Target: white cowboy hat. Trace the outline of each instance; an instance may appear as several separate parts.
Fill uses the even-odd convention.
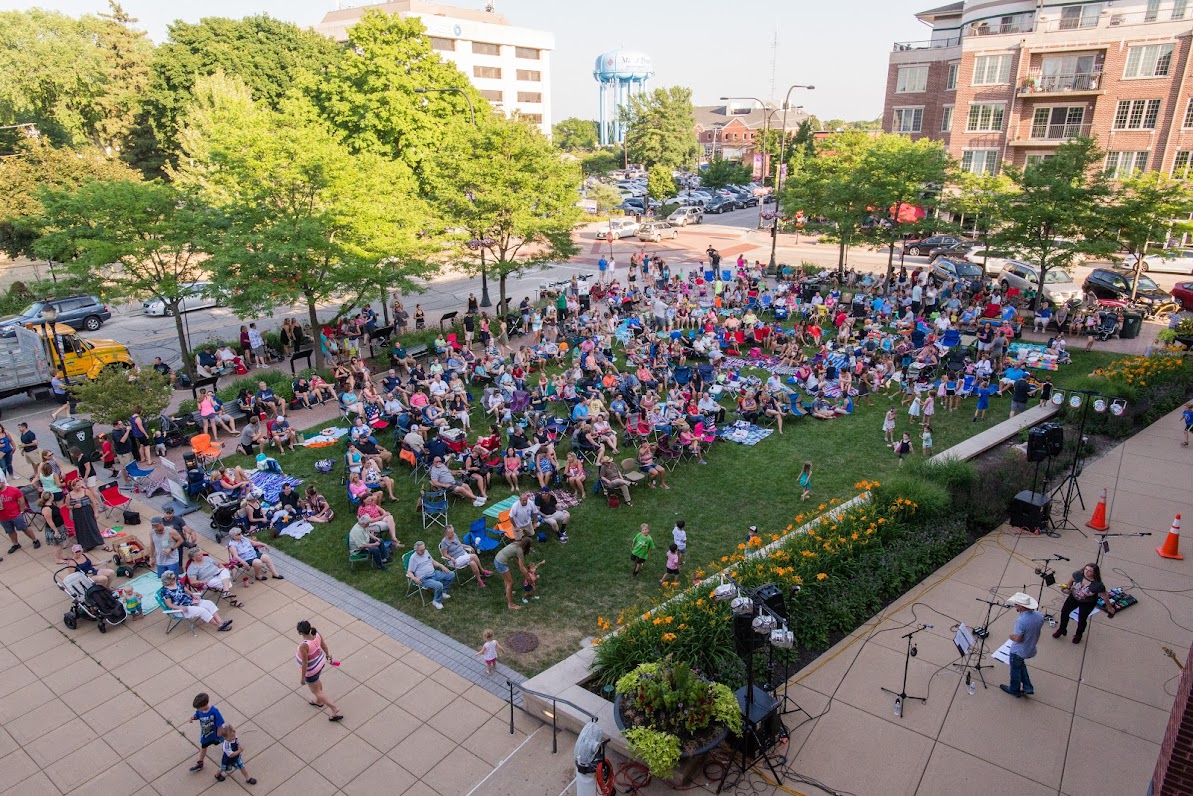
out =
[[[1018,592],[1010,597],[1006,603],[1011,606],[1021,606],[1031,610],[1038,608],[1038,603],[1036,599],[1023,592]]]

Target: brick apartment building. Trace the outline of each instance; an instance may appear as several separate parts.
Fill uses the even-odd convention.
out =
[[[1162,170],[1185,178],[1193,165],[1193,85],[1190,45],[1193,38],[1193,2],[1183,0],[963,0],[915,15],[932,29],[924,41],[896,42],[889,63],[883,122],[884,130],[942,141],[964,169],[978,173],[995,171],[1007,162],[1021,167],[1049,156],[1061,142],[1080,136],[1092,136],[1106,153],[1106,170],[1117,177],[1135,170]]]
[[[696,122],[695,131],[706,162],[718,157],[728,160],[741,161],[751,166],[755,150],[755,139],[761,136],[764,129],[781,129],[784,123],[784,114],[781,104],[765,106],[761,108],[751,105],[725,104],[710,106],[695,106],[694,111]],[[786,112],[786,129],[789,135],[794,135],[808,114],[792,105]],[[769,164],[758,163],[756,171],[769,173]]]

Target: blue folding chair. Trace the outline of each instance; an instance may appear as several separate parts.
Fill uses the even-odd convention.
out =
[[[424,530],[436,524],[446,527],[448,522],[447,518],[448,502],[446,490],[436,490],[434,491],[424,491],[420,498],[420,511]]]
[[[473,547],[479,553],[491,551],[500,546],[500,541],[487,533],[487,520],[482,516],[470,524],[469,533],[465,536],[464,543]]]
[[[142,483],[155,472],[154,468],[146,469],[139,466],[137,462],[133,462],[125,467],[125,473],[129,479],[133,483],[135,492],[140,492]]]

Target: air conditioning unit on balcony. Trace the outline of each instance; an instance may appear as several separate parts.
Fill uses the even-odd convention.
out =
[[[1109,20],[1108,25],[1112,27],[1122,25],[1125,21],[1125,15],[1119,14],[1114,14],[1116,15],[1111,15]]]

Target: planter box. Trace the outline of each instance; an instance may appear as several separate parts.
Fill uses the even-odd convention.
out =
[[[721,732],[708,743],[690,753],[682,753],[674,771],[671,777],[666,781],[676,787],[683,787],[691,784],[695,777],[702,772],[706,758],[710,752],[722,744],[728,736],[729,732],[728,728],[722,728]],[[613,707],[613,715],[616,726],[619,732],[623,732],[627,729],[621,715],[621,696],[617,695]]]

